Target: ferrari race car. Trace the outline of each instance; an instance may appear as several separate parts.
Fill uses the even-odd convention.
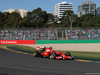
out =
[[[37,47],[35,53],[34,51],[34,56],[37,57],[47,57],[53,59],[65,59],[63,60],[68,59],[69,59],[73,60],[74,58],[75,57],[71,56],[70,52],[63,53],[61,52],[52,50],[52,47],[47,47],[49,48],[44,47],[44,48]]]

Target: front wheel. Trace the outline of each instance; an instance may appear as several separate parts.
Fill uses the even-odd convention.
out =
[[[65,55],[67,56],[71,56],[71,53],[70,52],[66,52]]]

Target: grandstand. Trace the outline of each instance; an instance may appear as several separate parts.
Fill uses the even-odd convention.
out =
[[[60,37],[65,38],[61,40],[85,40],[96,39],[100,39],[100,29],[96,29],[92,28],[92,29],[89,28],[85,29],[79,28],[69,29],[65,28],[64,35],[62,35],[63,33],[61,32],[63,31],[56,28],[48,28],[50,29],[46,28],[41,28],[43,29],[37,28],[39,29],[22,29],[16,30],[18,29],[13,30],[15,29],[11,30],[6,30],[8,29],[5,30],[1,29],[0,32],[0,40],[58,40],[62,38]],[[59,30],[60,33],[58,33]]]
[[[0,40],[57,40],[57,30],[55,29],[56,30],[45,29],[41,29],[43,30],[39,29],[30,29],[24,30],[26,29],[22,30],[23,29],[19,30],[0,30]]]
[[[100,29],[75,29],[71,30],[69,29],[65,29],[65,33],[67,37],[67,40],[85,40],[96,39],[100,39]]]

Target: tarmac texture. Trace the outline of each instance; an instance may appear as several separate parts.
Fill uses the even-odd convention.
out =
[[[0,75],[100,75],[100,63],[87,62],[83,62],[72,60],[54,60],[46,58],[35,57],[31,55],[26,54],[22,54],[9,51],[2,49],[0,49]]]

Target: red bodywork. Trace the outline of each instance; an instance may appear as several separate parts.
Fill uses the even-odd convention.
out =
[[[61,52],[52,50],[53,49],[47,48],[46,48],[44,52],[40,53],[40,55],[44,56],[42,57],[47,57],[52,55],[52,53],[53,53],[57,54],[56,59],[72,59],[72,57],[71,56],[67,56],[67,55]]]
[[[53,52],[50,48],[46,48],[45,51],[40,54],[41,55],[42,55],[46,57],[52,54]]]
[[[61,55],[56,57],[56,59],[71,59],[73,58],[69,56],[66,56],[63,52]],[[63,58],[61,58],[61,57],[62,57]]]

